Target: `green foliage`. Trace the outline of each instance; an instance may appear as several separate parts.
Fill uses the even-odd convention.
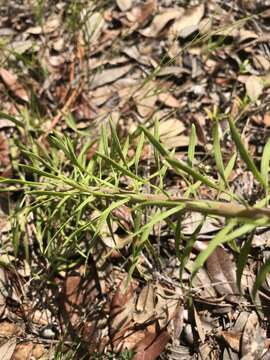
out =
[[[180,161],[164,147],[159,138],[158,122],[155,126],[155,135],[142,126],[138,135],[129,146],[129,139],[122,144],[112,123],[106,129],[103,125],[98,150],[89,161],[86,156],[87,149],[94,144],[90,140],[80,147],[69,137],[56,132],[49,137],[51,147],[49,153],[28,133],[28,146],[19,145],[25,160],[23,164],[18,164],[18,168],[21,173],[21,178],[16,180],[1,179],[1,183],[13,183],[23,190],[24,195],[14,215],[13,242],[15,253],[19,252],[22,236],[25,257],[29,259],[30,249],[30,239],[25,228],[29,218],[35,219],[35,237],[39,248],[40,256],[48,262],[53,272],[72,267],[82,260],[87,261],[89,255],[101,239],[103,226],[118,220],[113,216],[113,211],[123,205],[129,206],[134,222],[134,228],[129,231],[129,240],[127,244],[131,250],[131,264],[129,272],[130,277],[137,267],[141,251],[145,249],[154,260],[158,257],[148,237],[154,226],[165,220],[175,232],[176,254],[180,261],[180,278],[181,278],[203,222],[201,222],[190,237],[183,236],[181,228],[181,220],[187,212],[194,211],[200,212],[208,216],[221,216],[227,218],[227,223],[213,238],[206,249],[197,256],[193,266],[191,280],[219,244],[227,243],[233,245],[238,238],[251,233],[258,227],[268,225],[270,221],[269,210],[261,208],[269,202],[267,196],[253,207],[243,205],[243,200],[232,193],[229,187],[228,176],[236,165],[236,152],[225,166],[222,158],[221,141],[218,120],[213,121],[214,160],[221,181],[214,180],[212,176],[202,174],[196,166],[195,157],[196,130],[192,125],[187,163]],[[232,136],[238,150],[247,167],[261,183],[267,194],[268,188],[267,180],[269,164],[269,140],[266,144],[262,159],[260,173],[245,147],[233,121],[229,119]],[[182,198],[171,198],[163,189],[168,167],[186,182],[187,190]],[[201,200],[194,197],[201,186],[212,188],[234,200],[232,204],[216,201]],[[154,160],[156,167],[149,176],[145,176],[143,166],[139,160],[147,139],[154,149]],[[237,276],[239,288],[243,270],[248,258],[252,240],[248,240],[242,249],[238,263]],[[261,269],[254,290],[254,295],[261,284],[269,267],[267,262]],[[134,158],[128,158],[128,146],[136,147]],[[150,208],[155,211],[145,223],[145,211]],[[179,245],[184,244],[183,252],[179,252]],[[84,240],[86,236],[89,240],[86,247]],[[19,127],[21,122],[14,121]],[[177,222],[171,221],[177,217]]]

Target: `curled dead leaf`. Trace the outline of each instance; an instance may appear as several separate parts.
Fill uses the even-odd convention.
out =
[[[257,101],[261,94],[262,94],[264,87],[263,79],[257,76],[249,76],[246,82],[245,81],[246,90],[247,94],[252,101]]]
[[[172,20],[179,18],[184,12],[185,11],[181,8],[175,9],[177,8],[171,8],[173,9],[168,9],[162,13],[155,16],[150,26],[140,31],[141,34],[146,37],[156,37],[167,24]]]
[[[203,4],[198,5],[198,6],[188,9],[183,16],[172,25],[169,32],[171,37],[174,38],[180,37],[185,38],[191,34],[198,29],[199,24],[204,14],[205,10],[205,5]]]
[[[17,76],[10,71],[3,68],[0,68],[0,75],[3,81],[9,90],[13,92],[15,96],[19,97],[18,98],[27,102],[30,100],[26,91],[23,87],[18,81],[18,80]]]
[[[117,5],[121,11],[125,11],[129,10],[132,6],[132,4],[133,0],[116,0]]]
[[[155,305],[154,292],[154,288],[152,284],[148,283],[142,290],[139,295],[136,306],[136,310],[133,315],[133,318],[135,322],[139,323],[143,323],[150,319],[151,319],[152,315],[153,317]]]
[[[226,297],[226,299],[234,303],[238,303],[239,297],[235,295],[238,294],[238,291],[236,283],[235,270],[235,265],[231,259],[228,253],[220,246],[215,249],[215,251],[208,257],[206,264],[209,275],[214,287],[219,294]]]
[[[154,12],[156,8],[156,0],[148,0],[144,5],[135,7],[128,13],[127,12],[127,17],[129,21],[138,23],[138,24],[142,25],[151,17]]]

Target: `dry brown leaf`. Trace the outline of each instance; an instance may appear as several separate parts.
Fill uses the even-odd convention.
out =
[[[245,358],[248,359],[255,359],[253,360],[259,359],[264,349],[265,341],[265,333],[259,324],[259,319],[255,311],[253,311],[248,318],[247,322],[245,326],[242,338],[241,345],[241,350],[242,356],[241,360]]]
[[[3,315],[6,307],[6,299],[9,294],[7,290],[8,286],[8,281],[6,275],[6,274],[3,268],[0,268],[0,318]]]
[[[7,322],[8,321],[4,321],[0,323],[0,337],[8,337],[15,336],[13,335],[19,336],[23,334],[23,332],[22,328],[17,325],[18,324]]]
[[[5,341],[0,344],[0,348],[1,360],[11,360],[12,358],[12,356],[16,347],[16,339],[15,337],[13,338],[8,339],[10,340]]]
[[[127,74],[131,69],[133,65],[128,65],[120,67],[114,68],[104,70],[99,73],[96,74],[93,78],[90,85],[90,89],[94,89],[109,83],[113,82]]]
[[[175,310],[173,321],[173,334],[172,338],[175,339],[180,339],[181,334],[183,329],[184,319],[184,306],[178,302],[178,304]]]
[[[235,273],[235,265],[232,261],[228,253],[220,246],[215,249],[215,250],[209,257],[207,260],[206,265],[209,276],[212,282],[214,287],[219,294],[226,297],[227,300],[237,303],[239,302],[239,298],[235,295],[238,293],[236,282]]]
[[[156,8],[156,0],[150,0],[147,2],[142,6],[135,7],[128,13],[126,15],[129,21],[133,22],[137,22],[138,24],[143,25],[153,14]]]
[[[157,95],[148,95],[143,98],[138,99],[137,102],[137,110],[140,116],[144,117],[142,118],[148,117],[152,114],[155,108],[155,104],[157,99]]]
[[[185,11],[181,8],[175,9],[177,8],[173,8],[171,9],[167,9],[162,13],[155,16],[150,26],[140,31],[141,34],[146,37],[156,37],[167,24],[172,20],[179,18],[184,12]]]
[[[263,123],[264,121],[265,126],[269,127],[270,125],[270,114],[269,113],[265,113],[263,119]]]
[[[180,103],[172,94],[168,93],[162,93],[158,95],[158,100],[165,105],[169,107],[175,108],[179,108],[180,107]]]
[[[203,4],[198,5],[198,6],[188,9],[185,13],[180,19],[175,21],[173,25],[171,27],[169,32],[172,38],[175,38],[180,37],[184,38],[188,36],[198,29],[198,26],[204,14],[205,9],[205,5]]]
[[[27,102],[30,100],[26,91],[22,86],[23,85],[19,84],[17,76],[10,71],[3,68],[0,68],[0,75],[3,81],[9,90],[13,92],[15,96],[19,97],[18,98]]]
[[[3,167],[10,165],[9,152],[9,145],[6,137],[4,133],[2,131],[0,134],[0,165],[5,166]]]
[[[80,288],[81,282],[81,278],[78,274],[73,276],[68,276],[65,281],[63,288],[63,293],[62,297],[63,305],[63,309],[67,315],[72,326],[76,325],[79,320],[79,315],[77,310],[76,310],[81,304],[83,300],[83,294]]]
[[[86,42],[92,44],[97,42],[105,28],[106,24],[104,19],[102,13],[98,12],[92,12],[89,17],[89,11],[90,10],[86,9],[82,12],[82,19],[84,19],[83,34],[83,38],[85,38]],[[87,19],[86,21],[84,20]]]
[[[127,285],[127,279],[123,279],[120,283],[113,297],[111,302],[110,313],[110,336],[112,337],[117,336],[117,332],[122,329],[131,321],[133,313],[135,307],[133,286],[131,282]]]
[[[262,79],[260,77],[256,76],[249,76],[245,84],[247,94],[252,101],[257,101],[260,96],[262,93],[264,88],[264,84]]]
[[[242,28],[239,31],[239,36],[238,34],[239,38],[238,41],[241,42],[243,42],[249,39],[256,39],[258,38],[258,34],[257,34],[253,31]]]
[[[45,34],[51,33],[58,29],[60,29],[59,28],[61,24],[61,18],[58,16],[53,16],[49,18],[43,26],[43,30]]]
[[[122,226],[128,230],[132,230],[130,229],[134,226],[131,209],[125,205],[123,205],[117,208],[112,211],[113,216],[115,216],[121,224]]]
[[[12,356],[11,360],[26,360],[30,359],[33,347],[33,343],[31,342],[25,342],[17,345]]]
[[[173,137],[181,133],[185,130],[185,126],[184,125],[179,119],[175,118],[170,118],[160,122],[159,127],[159,132],[161,140],[167,138]]]
[[[134,312],[133,317],[134,321],[138,323],[143,323],[150,319],[151,319],[152,315],[153,317],[155,304],[154,293],[154,289],[152,284],[148,283],[141,291],[137,301],[136,307],[136,312]]]
[[[194,317],[197,329],[198,334],[200,339],[202,343],[203,345],[205,341],[205,331],[202,325],[202,323],[199,315],[196,310],[195,306],[193,306],[194,313]]]
[[[222,331],[221,334],[223,338],[226,342],[234,351],[239,352],[240,348],[241,333],[236,332],[232,331]]]
[[[39,359],[44,355],[45,351],[45,349],[43,345],[41,344],[36,344],[33,349],[32,351],[32,355],[34,358],[35,359]]]
[[[125,11],[129,10],[132,6],[132,4],[133,0],[116,0],[117,5],[121,11]]]
[[[170,336],[167,331],[164,330],[159,334],[152,333],[148,332],[146,333],[145,338],[138,343],[137,344],[134,350],[135,350],[135,355],[132,360],[155,360],[163,351],[170,338]]]
[[[80,324],[83,314],[86,310],[95,300],[99,294],[99,291],[94,277],[89,274],[82,276],[84,272],[84,267],[82,266],[75,271],[73,271],[70,275],[68,274],[64,282],[61,293],[59,298],[61,314],[63,322],[66,326],[72,330],[76,328]]]

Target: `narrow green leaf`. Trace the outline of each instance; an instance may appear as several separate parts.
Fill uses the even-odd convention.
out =
[[[112,148],[111,146],[112,152],[115,151],[117,152],[124,164],[127,169],[128,167],[128,165],[122,151],[121,145],[118,137],[114,126],[112,122],[112,119],[110,119],[109,122],[111,133],[113,144]],[[112,157],[112,154],[111,155]]]
[[[216,248],[219,245],[227,241],[227,236],[229,232],[233,229],[237,222],[237,221],[233,219],[228,222],[228,223],[223,229],[218,232],[210,242],[207,248],[200,253],[196,259],[193,266],[192,273],[192,278],[193,278],[197,271],[202,267],[204,263],[213,252]]]
[[[235,165],[235,162],[237,158],[237,153],[234,153],[233,155],[228,162],[226,167],[224,171],[224,175],[227,182],[229,177],[230,176]]]
[[[182,278],[185,266],[187,262],[194,245],[197,239],[197,237],[204,223],[204,220],[206,219],[202,219],[202,220],[196,228],[195,230],[186,241],[186,245],[181,256],[180,257],[180,282],[182,282]]]
[[[60,135],[55,132],[54,131],[54,135],[50,134],[48,138],[52,144],[53,145],[57,148],[62,150],[67,157],[69,155],[68,150],[64,141],[60,136]]]
[[[216,248],[218,246],[224,243],[229,242],[252,231],[259,226],[264,226],[269,222],[269,218],[261,218],[256,220],[255,220],[250,224],[245,224],[236,229],[237,230],[232,231],[234,227],[237,223],[237,219],[230,219],[227,225],[223,229],[219,231],[216,235],[210,242],[207,248],[200,253],[196,259],[193,267],[192,274],[192,279],[198,270],[198,269],[202,267],[204,263],[207,259],[213,252]]]
[[[242,292],[241,285],[241,281],[244,268],[247,262],[248,256],[250,253],[252,243],[253,235],[252,233],[245,242],[245,243],[241,249],[238,260],[237,265],[237,269],[236,273],[237,277],[237,285],[240,292],[241,294]]]
[[[179,217],[176,224],[175,235],[175,245],[176,255],[179,260],[180,260],[180,250],[179,250],[181,239],[182,220],[181,216],[179,216]]]
[[[18,164],[19,167],[30,171],[39,175],[42,176],[53,179],[55,179],[59,180],[59,177],[53,174],[43,171],[31,166],[23,164]],[[27,182],[26,183],[27,185]]]
[[[145,139],[144,138],[144,134],[145,133],[141,132],[139,140],[137,146],[135,154],[135,171],[137,176],[138,174],[138,170],[140,159],[144,144]]]
[[[226,179],[224,171],[224,166],[221,152],[220,141],[220,126],[218,121],[214,121],[213,124],[212,134],[213,138],[213,148],[214,156],[218,172],[223,181],[226,183]]]
[[[268,258],[266,262],[261,266],[258,273],[256,277],[255,283],[253,287],[252,294],[252,298],[255,299],[256,294],[258,290],[265,280],[267,275],[270,271],[270,258]]]
[[[150,133],[145,127],[141,126],[141,128],[147,137],[148,139],[152,144],[159,152],[162,156],[169,156],[169,151],[167,151],[155,137],[155,136]]]
[[[1,118],[9,120],[18,126],[24,128],[25,126],[25,124],[21,121],[15,118],[15,117],[2,112],[0,112],[0,116]]]
[[[143,127],[141,127],[148,139],[153,145],[160,153],[165,159],[176,171],[180,169],[181,170],[187,174],[193,177],[195,180],[200,181],[206,185],[207,185],[220,191],[221,190],[219,186],[209,179],[201,174],[197,171],[193,169],[183,162],[180,161],[172,158],[169,153],[161,144],[148,130]]]
[[[96,231],[96,234],[93,236],[95,237],[101,229],[104,224],[105,223],[108,216],[110,215],[111,211],[125,204],[129,201],[129,198],[125,198],[111,204],[101,213]]]
[[[266,190],[268,190],[269,185],[268,174],[269,176],[269,171],[270,153],[270,136],[264,147],[264,148],[261,161],[261,174],[264,184]]]
[[[229,119],[228,119],[232,137],[239,151],[241,157],[246,164],[248,168],[253,174],[255,177],[261,184],[264,187],[265,183],[253,160],[244,145],[241,139],[241,137],[235,125],[233,120],[229,117]]]
[[[195,156],[195,148],[197,140],[196,132],[196,128],[194,124],[192,124],[191,127],[191,132],[189,140],[188,154],[188,158],[187,162],[190,167],[194,166],[193,165],[194,160]]]
[[[98,151],[102,151],[106,156],[109,156],[109,152],[108,137],[107,130],[104,124],[103,124],[101,128],[101,132],[100,145],[100,150]]]
[[[165,158],[168,163],[175,169],[179,169],[183,171],[193,177],[195,181],[200,181],[206,185],[210,186],[210,187],[220,191],[223,189],[221,188],[211,180],[203,175],[198,172],[200,171],[197,171],[191,168],[183,162],[175,159],[170,158],[166,156]]]
[[[157,223],[176,213],[181,211],[181,210],[186,206],[181,204],[181,205],[176,206],[166,211],[163,211],[160,213],[155,214],[150,221],[146,224],[136,233],[133,235],[135,236],[139,235],[142,232],[150,228],[150,229]]]
[[[109,163],[112,167],[112,168],[116,169],[121,172],[121,173],[126,175],[129,177],[141,182],[144,182],[144,179],[143,179],[138,176],[134,174],[129,170],[123,167],[107,156],[98,152],[96,152],[96,156],[97,155]]]

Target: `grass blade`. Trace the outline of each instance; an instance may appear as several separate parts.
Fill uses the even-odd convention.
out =
[[[137,176],[138,174],[138,170],[140,159],[144,144],[145,139],[144,138],[144,134],[142,131],[137,145],[135,156],[135,172]]]
[[[224,171],[224,166],[221,152],[220,141],[220,126],[218,122],[219,121],[214,121],[213,126],[212,132],[213,140],[213,146],[214,156],[218,172],[220,176],[225,183],[226,184],[227,183]]]
[[[195,156],[195,148],[197,140],[196,132],[196,128],[194,124],[192,124],[191,127],[191,132],[189,140],[188,153],[188,158],[187,162],[190,167],[194,166],[193,165],[194,160]]]
[[[143,127],[141,127],[148,139],[152,144],[160,153],[171,166],[177,171],[177,170],[181,170],[187,174],[193,177],[196,181],[200,181],[206,185],[210,186],[210,187],[220,191],[221,190],[219,186],[209,179],[190,167],[186,164],[185,163],[175,159],[171,158],[170,154],[161,144],[148,130]]]
[[[256,277],[255,283],[253,287],[252,294],[252,298],[255,299],[256,294],[258,290],[265,280],[267,275],[270,271],[270,257],[260,268],[258,273]]]
[[[238,152],[234,153],[230,160],[228,162],[226,167],[224,171],[224,175],[227,182],[229,177],[230,176],[235,165],[235,164],[237,157],[237,153]]]
[[[109,122],[111,133],[113,144],[111,147],[112,152],[116,151],[120,157],[124,164],[127,169],[128,167],[128,165],[122,151],[121,145],[118,137],[114,126],[112,122],[112,119],[110,119]],[[113,157],[112,154],[111,152],[111,157]]]
[[[232,137],[239,151],[241,157],[246,164],[248,168],[253,174],[258,181],[264,187],[265,183],[253,160],[244,145],[241,139],[241,137],[237,129],[233,120],[229,116],[229,119],[228,119]]]
[[[268,177],[269,171],[270,153],[270,137],[269,137],[263,151],[261,162],[261,174],[264,184],[266,191],[268,191],[269,183]]]
[[[237,280],[237,285],[240,292],[241,293],[242,293],[241,286],[241,280],[244,268],[246,264],[248,257],[248,256],[250,253],[252,243],[253,235],[252,233],[246,241],[239,254],[239,258],[238,258],[236,274]]]
[[[144,182],[144,179],[143,179],[138,176],[134,174],[129,170],[123,167],[109,157],[105,155],[98,152],[96,152],[96,156],[97,155],[102,158],[102,159],[106,161],[111,165],[113,169],[117,169],[119,171],[123,174],[127,175],[129,177],[141,182]]]

